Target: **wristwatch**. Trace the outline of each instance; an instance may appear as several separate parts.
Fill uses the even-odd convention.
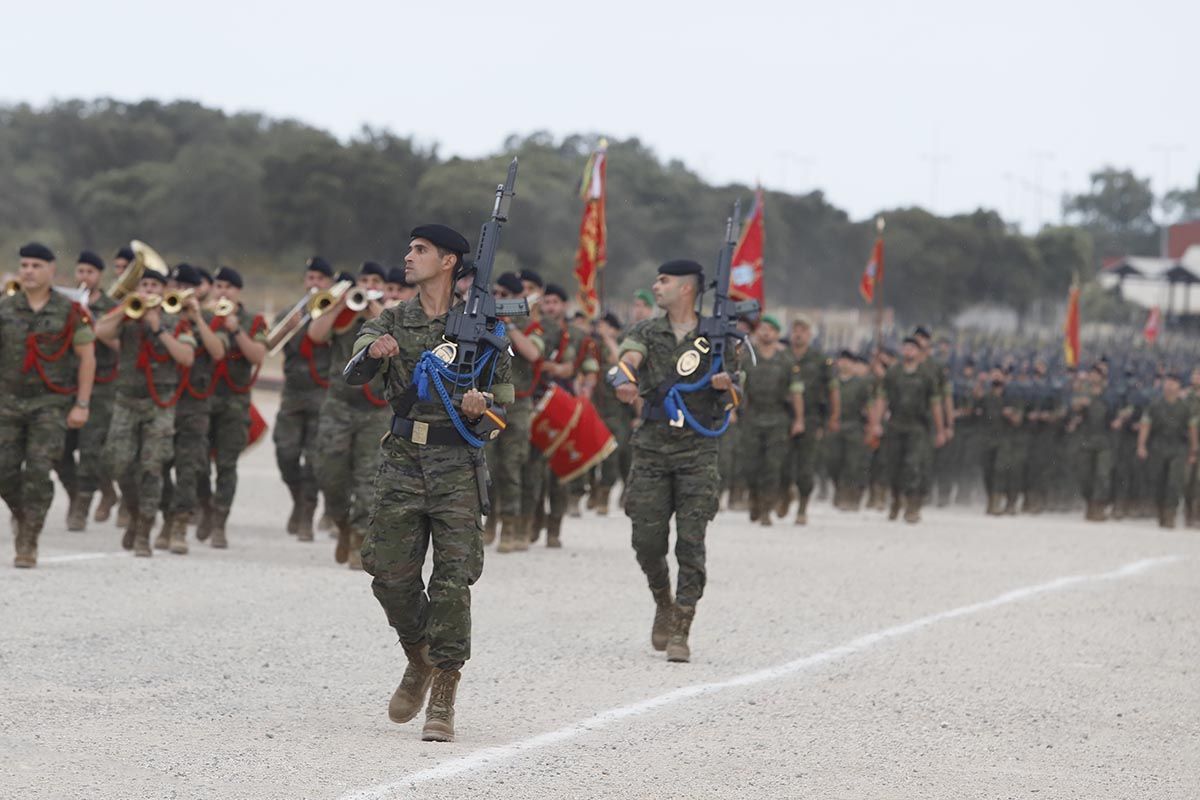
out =
[[[75,406],[85,410],[89,409],[89,402],[85,401],[81,401],[77,399],[75,402]]]

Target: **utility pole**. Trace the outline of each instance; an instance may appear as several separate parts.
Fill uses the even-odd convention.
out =
[[[930,212],[936,214],[939,180],[940,165],[949,161],[949,156],[941,152],[929,153],[923,154],[919,157],[930,165]]]

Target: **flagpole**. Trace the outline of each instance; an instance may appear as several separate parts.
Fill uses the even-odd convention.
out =
[[[876,268],[877,276],[877,281],[874,294],[876,333],[876,351],[882,350],[883,330],[883,271],[878,264]],[[878,216],[876,220],[877,235],[881,241],[886,224],[883,216]]]

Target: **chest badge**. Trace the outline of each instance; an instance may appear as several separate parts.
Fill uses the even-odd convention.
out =
[[[679,356],[676,365],[676,371],[680,376],[685,377],[692,375],[700,365],[701,355],[697,350],[689,349]]]
[[[454,361],[457,354],[457,346],[454,342],[444,341],[431,350],[433,355],[446,364],[450,364]]]

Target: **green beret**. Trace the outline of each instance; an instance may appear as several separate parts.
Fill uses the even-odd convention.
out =
[[[651,307],[655,307],[655,300],[652,292],[646,289],[639,289],[634,294],[635,300],[640,300]]]
[[[760,322],[767,324],[776,329],[777,332],[782,332],[782,326],[780,321],[774,316],[770,314],[764,314],[761,318]]]

